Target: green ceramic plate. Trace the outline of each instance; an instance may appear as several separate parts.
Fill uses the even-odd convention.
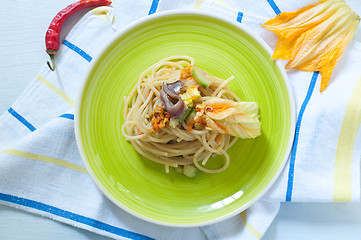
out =
[[[106,196],[123,209],[141,218],[152,222],[170,226],[199,226],[214,223],[234,215],[244,210],[257,200],[273,183],[282,169],[289,155],[291,145],[293,140],[295,118],[293,95],[285,74],[271,57],[271,51],[265,43],[243,28],[241,24],[207,14],[193,11],[181,12],[163,12],[143,18],[120,32],[116,36],[93,62],[77,102],[76,117],[76,133],[78,145],[86,167],[96,183]],[[259,105],[262,127],[262,135],[256,139],[239,140],[228,152],[232,161],[226,171],[216,174],[200,173],[196,179],[190,179],[173,171],[165,173],[164,167],[145,158],[136,152],[130,143],[125,140],[121,133],[121,127],[123,123],[123,96],[127,96],[137,80],[140,73],[159,60],[174,55],[187,55],[193,57],[197,65],[213,75],[223,78],[233,75],[237,78],[230,83],[232,90],[244,101],[256,101]]]

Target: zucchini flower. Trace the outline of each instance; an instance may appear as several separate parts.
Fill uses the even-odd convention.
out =
[[[192,107],[193,105],[193,101],[199,98],[200,97],[200,93],[198,89],[195,85],[190,86],[192,87],[188,87],[188,88],[184,94],[180,94],[180,96],[184,102],[185,102],[188,107]]]
[[[322,77],[320,91],[325,90],[330,80],[333,69],[348,45],[357,29],[360,21],[360,17],[342,0],[319,0],[319,3],[305,7],[294,12],[285,12],[268,21],[261,26],[277,34],[279,37],[276,48],[272,56],[275,59],[289,60],[285,69],[293,68],[304,71],[319,71]]]
[[[195,122],[201,123],[205,124],[206,129],[216,131],[245,139],[246,138],[255,138],[261,134],[261,124],[259,120],[258,108],[258,104],[255,102],[236,102],[231,100],[215,97],[207,100],[201,104],[196,106],[197,111],[195,119],[194,118]]]

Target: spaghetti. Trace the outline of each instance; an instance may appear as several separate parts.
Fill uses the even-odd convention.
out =
[[[235,107],[241,101],[230,89],[228,84],[234,77],[232,76],[225,80],[212,76],[207,76],[213,80],[208,87],[204,88],[191,72],[194,62],[193,58],[186,56],[174,56],[159,61],[142,73],[129,95],[125,98],[124,121],[121,131],[124,136],[141,155],[155,162],[165,165],[167,173],[170,166],[177,168],[188,165],[193,165],[200,170],[207,173],[217,173],[225,170],[228,166],[230,161],[227,151],[241,135],[239,132],[252,130],[256,124],[247,122],[251,119],[255,120],[258,125],[258,106],[255,105],[257,113],[248,118],[245,124],[237,134],[230,134],[225,127],[221,127],[225,122],[218,122],[206,116],[202,117],[204,112],[212,110],[210,106],[201,107],[211,99],[221,100],[226,103],[231,102]],[[187,104],[186,111],[181,118],[171,118],[165,108],[164,99],[161,99],[162,89],[180,80],[183,86],[178,86],[179,95]],[[223,155],[225,160],[222,167],[218,169],[210,169],[203,167],[211,157],[216,155]],[[261,133],[259,128],[251,137],[255,137]],[[212,128],[213,125],[219,127],[218,131]],[[242,112],[239,116],[246,116]]]

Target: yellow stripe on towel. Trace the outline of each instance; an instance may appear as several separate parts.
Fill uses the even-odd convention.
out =
[[[195,3],[194,9],[199,10],[201,5],[202,5],[203,1],[204,0],[197,0],[196,5]]]
[[[222,0],[216,0],[216,2],[224,6],[226,6],[225,2]]]
[[[202,5],[203,1],[204,0],[197,0],[196,5],[195,3],[194,9],[199,10],[201,5]],[[216,0],[217,3],[222,5],[225,6],[226,6],[225,2],[222,0]]]
[[[248,231],[252,233],[257,239],[261,239],[262,237],[262,235],[251,225],[247,222],[246,217],[246,211],[244,211],[240,213],[241,217],[242,218],[246,228],[248,229]]]
[[[361,122],[361,78],[355,88],[348,104],[342,125],[338,141],[335,160],[334,185],[334,202],[350,202],[352,197],[351,188],[352,163],[354,146],[357,135]]]
[[[62,91],[49,81],[42,76],[43,75],[38,74],[36,77],[37,79],[53,91],[61,97],[66,101],[72,106],[74,107],[75,105],[75,101],[72,99]]]
[[[83,167],[58,159],[41,155],[34,154],[20,151],[12,149],[6,149],[1,152],[5,153],[20,157],[36,160],[50,163],[58,165],[71,169],[87,174],[87,170]]]

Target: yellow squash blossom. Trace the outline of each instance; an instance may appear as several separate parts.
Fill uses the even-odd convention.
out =
[[[326,88],[329,82],[333,69],[352,38],[359,24],[360,20],[359,16],[342,0],[319,0],[318,4],[311,5],[294,12],[284,12],[263,24],[263,27],[277,34],[279,37],[277,45],[272,57],[276,59],[290,60],[286,66],[287,69],[293,68],[305,71],[320,71],[322,77],[320,89],[321,93]]]
[[[207,130],[212,130],[217,131],[221,133],[225,133],[230,135],[242,138],[255,138],[261,134],[261,124],[259,120],[258,108],[258,104],[255,102],[236,102],[231,100],[215,97],[207,100],[201,104],[196,107],[197,111],[195,119],[194,118],[195,122],[199,122],[205,124]]]
[[[192,107],[193,105],[193,101],[198,99],[200,97],[200,93],[198,89],[195,85],[191,85],[193,86],[187,88],[186,92],[184,94],[180,94],[180,96],[184,102],[185,102],[188,107]]]

